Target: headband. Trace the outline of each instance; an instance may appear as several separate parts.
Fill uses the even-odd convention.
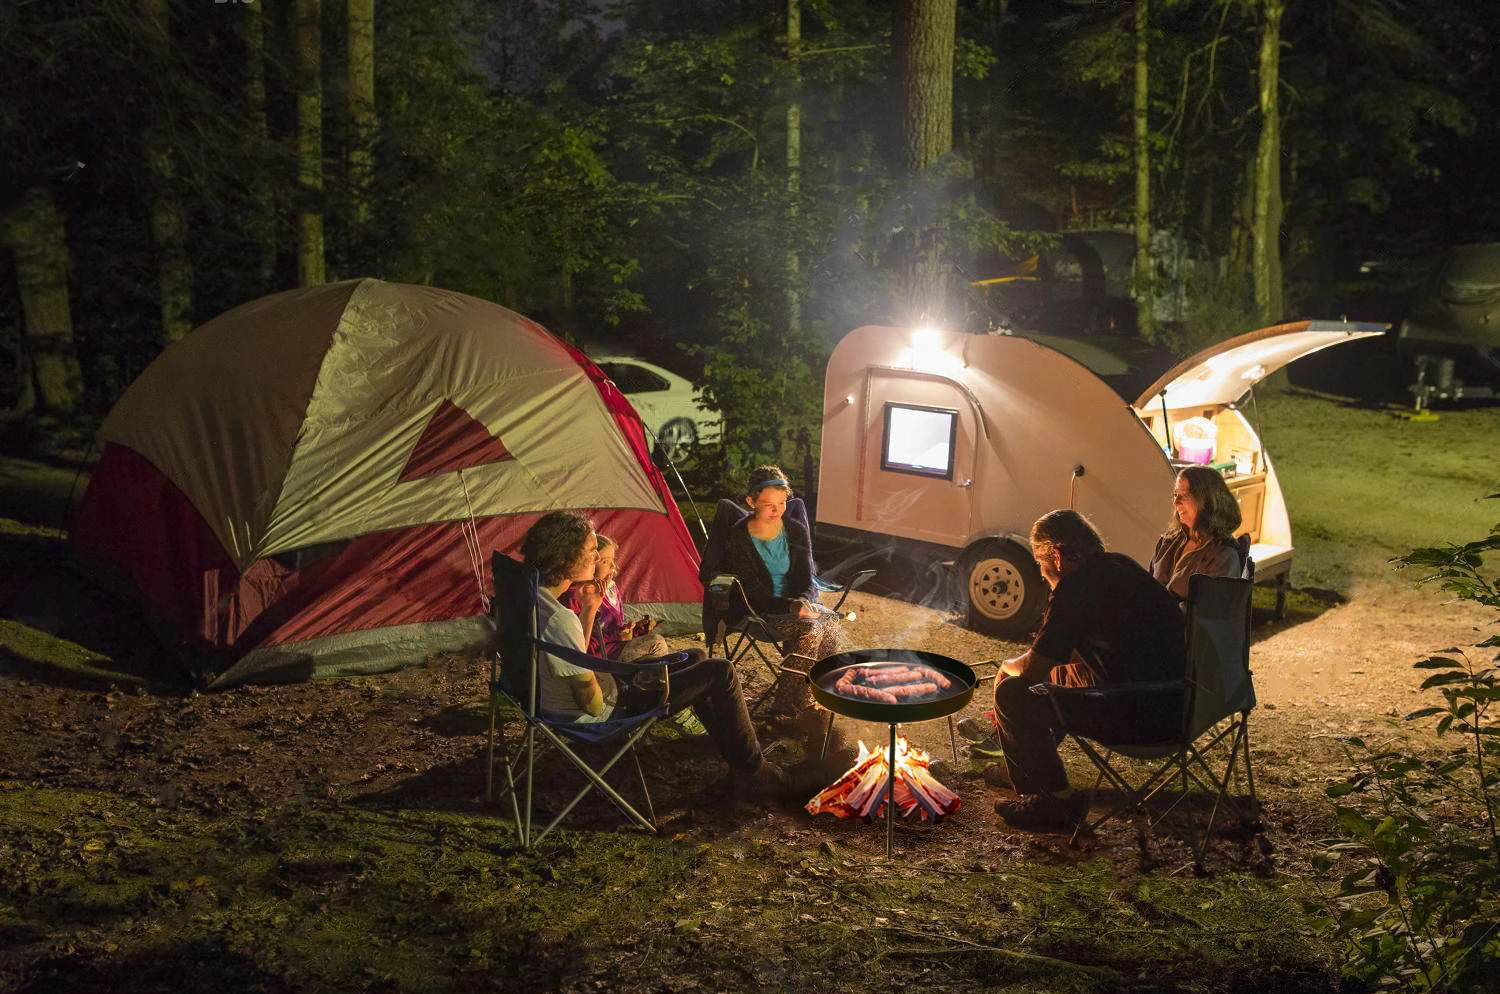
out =
[[[792,489],[788,480],[777,478],[773,478],[767,480],[761,481],[753,485],[746,496],[751,496],[768,487],[778,487],[788,489]]]

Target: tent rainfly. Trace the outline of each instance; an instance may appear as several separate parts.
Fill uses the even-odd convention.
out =
[[[75,546],[122,569],[151,607],[184,640],[216,660],[213,686],[373,672],[488,642],[489,552],[515,553],[527,528],[546,512],[567,508],[585,512],[621,546],[623,598],[680,631],[693,628],[702,597],[695,548],[629,403],[592,362],[533,322],[497,305],[446,290],[365,279],[284,292],[234,308],[167,348],[126,391],[101,427],[103,450],[72,531]]]

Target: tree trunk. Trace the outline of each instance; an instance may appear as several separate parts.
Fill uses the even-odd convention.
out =
[[[790,92],[786,115],[786,186],[788,197],[788,247],[786,261],[788,330],[795,336],[800,330],[801,322],[800,291],[800,261],[797,251],[797,224],[801,183],[801,105],[800,100],[801,0],[787,0],[787,51],[790,68]]]
[[[374,0],[347,0],[347,88],[350,129],[349,170],[348,180],[354,240],[357,244],[370,216],[369,198],[374,166],[373,151],[376,127],[374,76],[375,58]]]
[[[1148,340],[1154,340],[1154,297],[1153,262],[1151,254],[1149,113],[1149,0],[1136,0],[1135,11],[1134,140],[1135,192],[1134,231],[1135,245],[1133,288],[1136,303],[1138,333]]]
[[[913,173],[924,170],[952,149],[953,88],[956,18],[956,0],[900,0],[896,10],[893,37],[900,94],[902,157],[904,166]]]
[[[186,246],[186,227],[180,202],[181,191],[179,187],[169,133],[158,123],[147,128],[143,136],[147,180],[144,191],[150,233],[155,255],[162,336],[168,342],[179,340],[192,329],[192,266]],[[144,0],[143,14],[155,44],[165,53],[172,50],[168,0]]]
[[[299,285],[305,286],[322,284],[326,281],[324,243],[320,0],[296,0],[295,54],[297,86],[298,273]]]
[[[254,170],[251,185],[256,214],[252,221],[254,240],[257,244],[258,275],[262,286],[269,290],[275,277],[276,263],[276,209],[271,170],[265,167],[270,147],[270,138],[267,110],[264,3],[252,3],[240,7],[245,18],[246,46],[246,102],[251,136],[255,144],[254,155],[260,166]]]
[[[1230,267],[1238,279],[1243,280],[1247,276],[1250,262],[1254,220],[1255,180],[1255,157],[1247,156],[1237,178],[1233,195],[1230,240],[1227,250]]]
[[[1286,0],[1262,0],[1263,19],[1258,79],[1261,126],[1255,160],[1254,212],[1252,227],[1252,271],[1255,307],[1262,323],[1269,324],[1281,319],[1284,312],[1280,242],[1283,207],[1281,198],[1278,87],[1281,22]]]
[[[69,254],[62,215],[46,188],[38,187],[30,190],[8,214],[0,218],[0,242],[14,253],[17,289],[23,316],[20,410],[64,415],[76,409],[82,397],[82,377],[74,345],[68,286]]]
[[[902,163],[913,176],[916,187],[913,208],[907,224],[909,239],[905,261],[905,295],[911,321],[943,324],[949,321],[947,239],[941,220],[947,189],[942,177],[922,174],[952,149],[953,83],[957,0],[899,0],[894,17],[893,46],[900,97]]]

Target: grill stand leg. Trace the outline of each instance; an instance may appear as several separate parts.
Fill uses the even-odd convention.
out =
[[[888,775],[886,808],[887,831],[886,854],[888,861],[892,858],[895,809],[894,800],[894,791],[896,776],[896,753],[897,723],[890,723],[888,763]]]
[[[954,717],[950,714],[947,719],[950,736],[950,743],[955,767],[959,762],[959,756],[956,741],[956,730]]]
[[[829,748],[835,715],[830,709],[825,730],[825,734],[820,755],[820,761],[825,760]]]

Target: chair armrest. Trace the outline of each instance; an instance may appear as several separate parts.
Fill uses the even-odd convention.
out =
[[[656,668],[664,670],[673,662],[677,661],[672,657],[679,656],[686,658],[687,652],[676,653],[671,656],[629,663],[624,663],[593,656],[568,647],[533,638],[531,641],[550,655],[554,655],[572,664],[591,671],[627,676],[637,673],[644,668]]]
[[[1136,682],[1117,684],[1104,684],[1087,687],[1066,687],[1057,683],[1045,682],[1034,685],[1030,688],[1031,694],[1065,700],[1085,698],[1096,699],[1106,699],[1112,696],[1122,697],[1128,694],[1148,692],[1191,689],[1186,680],[1166,680],[1162,681]]]
[[[817,584],[818,589],[831,593],[835,590],[839,591],[839,600],[832,606],[835,611],[844,606],[844,601],[848,599],[850,593],[864,586],[875,573],[873,569],[863,569],[844,581],[843,586],[836,587],[813,576],[813,583]]]
[[[618,663],[619,666],[626,667],[657,668],[677,666],[687,662],[691,659],[692,654],[691,650],[678,650],[661,656],[644,658],[627,662]]]

